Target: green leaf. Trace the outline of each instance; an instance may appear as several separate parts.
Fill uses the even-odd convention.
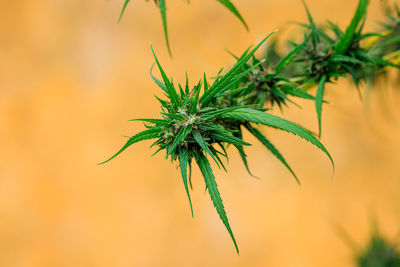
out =
[[[165,0],[159,0],[159,7],[161,15],[163,25],[164,33],[168,50],[168,51],[171,57],[172,55],[170,47],[168,35],[167,22],[166,9],[166,5]]]
[[[249,175],[253,177],[254,178],[259,179],[259,178],[252,174],[248,165],[247,156],[242,145],[234,145],[238,151],[240,156],[247,171]],[[234,133],[235,136],[240,139],[243,140],[242,132],[240,129],[239,131]]]
[[[342,62],[346,63],[350,63],[362,65],[364,64],[364,62],[353,57],[342,55],[334,55],[329,58],[330,61],[341,63]]]
[[[246,124],[245,127],[265,146],[283,163],[292,174],[299,185],[301,185],[301,184],[298,178],[279,151],[276,148],[260,131],[253,127],[249,124]]]
[[[209,149],[208,145],[203,138],[199,132],[200,131],[194,130],[193,132],[193,136],[196,141],[203,150],[205,152],[211,156],[219,167],[219,163],[218,161],[214,155],[214,153]]]
[[[359,86],[360,80],[354,68],[348,65],[343,65],[342,67],[349,73],[352,78],[355,85],[358,91],[360,92],[359,90]]]
[[[229,233],[234,244],[237,252],[239,255],[239,250],[228,220],[218,188],[211,168],[209,162],[204,154],[200,153],[196,159],[198,165],[201,171],[203,176],[210,196],[219,216],[226,228]]]
[[[188,176],[189,180],[189,185],[192,190],[193,190],[193,187],[191,179],[192,175],[192,159],[190,156],[188,164],[189,168],[189,178]]]
[[[380,47],[393,44],[395,43],[399,43],[400,41],[400,36],[397,36],[392,38],[388,40],[387,40],[382,43],[377,45],[377,47]]]
[[[222,118],[228,118],[233,119],[250,122],[258,123],[283,130],[289,132],[302,138],[311,143],[317,147],[325,153],[329,158],[334,168],[334,163],[331,156],[327,150],[318,139],[313,136],[310,132],[299,126],[291,122],[277,116],[253,109],[244,108],[240,109],[222,115]]]
[[[311,35],[314,48],[316,47],[316,43],[320,41],[319,39],[318,32],[319,32],[317,27],[312,17],[311,12],[310,12],[306,3],[305,0],[302,0],[304,6],[306,11],[310,26],[306,25],[308,27],[312,30]]]
[[[168,94],[168,89],[167,91],[166,85],[156,78],[152,73],[153,68],[155,64],[156,63],[154,63],[151,68],[150,71],[150,75],[154,82],[163,90]]]
[[[259,178],[252,174],[252,172],[250,170],[249,165],[248,167],[247,155],[244,150],[243,146],[239,145],[235,145],[235,146],[238,151],[244,165],[249,175],[253,177],[258,179]]]
[[[385,66],[389,66],[394,67],[400,69],[400,65],[397,65],[391,62],[379,57],[373,56],[371,56],[366,53],[362,51],[356,51],[357,55],[366,60],[367,60],[372,63],[376,65]]]
[[[202,96],[200,102],[204,105],[208,103],[217,93],[221,93],[230,88],[237,80],[238,75],[244,75],[243,71],[243,67],[247,62],[254,54],[258,49],[274,32],[272,32],[265,38],[252,50],[249,53],[245,52],[232,68],[223,76],[220,79],[216,80]]]
[[[156,61],[158,67],[163,79],[166,89],[168,96],[171,100],[172,104],[179,106],[180,100],[178,95],[174,87],[170,81],[169,80],[161,66],[155,53],[152,46],[151,45],[151,50]]]
[[[172,119],[174,119],[180,121],[184,121],[185,117],[182,115],[174,113],[167,113],[161,112],[161,114],[166,116]]]
[[[126,8],[130,1],[131,0],[125,0],[125,3],[124,4],[118,20],[118,22],[119,24],[121,20]]]
[[[324,74],[319,82],[318,88],[315,99],[315,103],[318,120],[319,134],[319,139],[321,136],[321,119],[322,107],[324,92],[325,85],[327,78]]]
[[[176,136],[172,145],[167,153],[168,154],[169,154],[175,149],[177,145],[185,139],[192,129],[192,125],[188,125],[188,126],[180,130],[178,134]]]
[[[230,0],[216,0],[219,2],[232,12],[243,24],[247,31],[249,29],[246,23],[242,17],[237,9]]]
[[[222,160],[221,161],[220,155],[223,156],[225,155],[223,153],[219,151],[215,148],[211,146],[211,150],[212,150],[216,158],[221,166],[224,170],[226,173],[227,171],[227,170]]]
[[[168,125],[170,124],[170,121],[161,119],[132,119],[127,121],[141,121],[151,123],[157,124]]]
[[[183,148],[179,149],[179,153],[178,158],[179,156],[179,163],[182,177],[185,188],[188,198],[190,205],[192,217],[194,217],[193,209],[190,195],[189,190],[187,173],[188,159],[188,151],[185,149],[181,149]]]
[[[280,60],[280,61],[276,67],[275,71],[278,73],[279,72],[286,66],[291,63],[294,57],[300,53],[307,43],[311,36],[311,34],[309,34],[306,38],[301,44],[296,46],[293,50]]]
[[[218,108],[217,110],[206,113],[203,117],[204,118],[210,119],[215,117],[220,116],[224,113],[230,112],[230,111],[241,108],[245,107],[249,107],[250,105],[246,106],[239,106],[223,108]]]
[[[291,85],[286,85],[282,87],[287,95],[288,94],[296,97],[313,100],[315,99],[315,97],[309,94],[305,91],[301,89]]]
[[[232,135],[227,131],[223,129],[218,129],[218,131],[214,131],[212,132],[212,136],[213,138],[218,140],[219,141],[224,142],[235,145],[243,145],[248,146],[252,145],[248,143],[239,138],[236,137]]]
[[[109,159],[103,162],[99,163],[99,165],[106,163],[111,160],[117,156],[130,146],[135,143],[139,142],[140,141],[147,140],[159,137],[161,133],[162,133],[160,128],[153,128],[155,129],[151,129],[143,131],[131,137],[121,149]]]
[[[346,52],[350,46],[353,40],[353,38],[360,23],[366,15],[369,2],[369,0],[359,0],[358,6],[354,16],[350,24],[343,35],[338,41],[334,49],[334,53],[337,54],[342,54]]]

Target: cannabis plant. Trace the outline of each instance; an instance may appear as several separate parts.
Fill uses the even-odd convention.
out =
[[[223,158],[228,158],[226,147],[232,144],[239,152],[247,167],[246,157],[242,147],[251,145],[242,139],[242,127],[246,128],[265,145],[288,167],[286,162],[278,151],[259,130],[257,130],[254,124],[260,124],[289,132],[298,136],[313,144],[325,153],[333,163],[331,156],[323,145],[309,132],[296,124],[266,112],[263,108],[257,105],[245,104],[236,101],[226,104],[226,100],[235,96],[239,90],[234,87],[240,80],[254,70],[257,66],[243,70],[246,64],[260,46],[266,41],[270,34],[253,49],[249,49],[240,57],[235,65],[225,74],[219,74],[213,83],[209,84],[205,75],[203,79],[191,88],[187,79],[184,86],[179,85],[176,87],[171,79],[165,73],[153,50],[154,57],[162,78],[162,81],[152,75],[153,80],[162,89],[165,99],[157,98],[161,105],[160,119],[136,119],[132,121],[143,121],[146,129],[130,138],[118,152],[104,163],[114,158],[133,144],[143,140],[156,139],[152,146],[158,147],[157,153],[165,149],[166,157],[173,161],[178,161],[184,185],[193,217],[193,210],[189,190],[191,167],[193,161],[197,164],[203,176],[207,190],[216,209],[222,221],[230,235],[237,251],[239,250],[229,223],[209,160],[213,161],[218,167],[225,169]]]
[[[375,221],[374,220],[373,230],[368,241],[365,247],[361,247],[342,226],[336,225],[336,229],[338,234],[343,240],[354,252],[354,257],[353,259],[356,266],[361,267],[396,267],[400,266],[400,249],[399,245],[391,242],[385,237],[381,234]]]
[[[281,109],[290,104],[296,105],[296,97],[314,101],[318,120],[318,136],[321,136],[321,116],[326,84],[333,83],[339,78],[351,77],[357,89],[361,83],[374,81],[371,77],[384,74],[388,68],[400,68],[399,9],[387,16],[387,21],[382,25],[385,29],[380,32],[364,32],[363,27],[365,22],[369,0],[360,0],[355,13],[347,28],[343,30],[337,25],[331,22],[318,26],[303,0],[309,23],[301,23],[304,38],[300,43],[289,42],[288,54],[280,54],[277,49],[276,42],[272,42],[266,54],[257,59],[254,54],[272,33],[253,48],[249,48],[239,57],[235,57],[237,61],[227,72],[221,70],[211,84],[205,74],[202,80],[191,87],[187,77],[184,85],[176,84],[167,76],[153,50],[154,58],[162,79],[156,78],[150,70],[151,77],[163,92],[163,97],[156,97],[161,106],[160,118],[148,119],[132,119],[144,122],[145,130],[132,136],[118,152],[102,164],[111,160],[135,143],[146,140],[155,140],[151,146],[158,148],[154,154],[164,151],[167,159],[179,162],[180,171],[192,214],[193,210],[189,189],[191,185],[191,170],[193,162],[197,164],[202,174],[209,195],[238,252],[238,247],[227,217],[212,169],[212,164],[225,170],[225,161],[228,157],[227,146],[234,147],[238,152],[248,172],[251,176],[244,147],[252,145],[243,138],[243,131],[247,131],[254,136],[283,164],[300,184],[299,180],[281,153],[261,131],[257,125],[263,125],[291,133],[304,139],[323,151],[334,165],[330,154],[313,133],[297,124],[271,114],[270,111],[277,106]],[[161,12],[168,49],[165,0],[158,0],[158,4]],[[242,18],[230,1],[219,1],[232,11],[246,26]],[[317,86],[315,97],[307,90]],[[129,1],[124,4],[122,15]]]
[[[290,42],[290,52],[285,55],[281,55],[275,51],[275,46],[264,56],[267,60],[242,80],[238,87],[247,87],[248,91],[245,97],[250,98],[250,103],[257,102],[262,107],[266,102],[272,105],[276,104],[280,107],[288,101],[290,96],[295,96],[314,100],[318,121],[318,132],[321,137],[321,116],[326,84],[335,82],[338,78],[350,76],[358,90],[362,82],[374,82],[371,78],[382,73],[390,67],[400,68],[400,49],[399,10],[396,8],[396,15],[388,15],[388,22],[384,24],[386,29],[381,33],[368,32],[364,34],[363,27],[365,22],[369,0],[360,0],[355,13],[348,27],[344,30],[334,23],[329,22],[321,26],[316,24],[305,2],[303,1],[308,19],[308,24],[298,23],[305,29],[304,40],[299,43]],[[318,86],[315,97],[305,92],[314,86]],[[259,64],[260,59],[254,59],[252,64],[248,68]]]
[[[166,11],[167,9],[166,4],[166,0],[154,0],[154,2],[160,10],[164,33],[165,38],[167,47],[170,54],[171,55],[172,55],[169,42],[167,23],[167,16]],[[216,0],[223,5],[240,20],[246,29],[248,31],[248,27],[245,21],[237,9],[234,5],[230,0]],[[127,7],[131,0],[125,0],[123,7],[118,20],[118,24],[120,22]],[[186,1],[190,4],[190,0]]]
[[[399,247],[391,243],[384,238],[377,232],[372,235],[372,236],[367,247],[357,256],[356,260],[358,267],[396,267],[400,266],[400,254]]]
[[[399,6],[395,5],[392,7],[387,6],[386,11],[386,20],[380,23],[381,25],[381,34],[377,36],[372,38],[366,43],[365,47],[370,48],[372,53],[376,56],[383,58],[386,60],[391,60],[395,64],[400,65],[400,11]],[[384,68],[374,73],[370,71],[370,80],[372,83],[379,77],[383,77],[387,74],[388,68]]]

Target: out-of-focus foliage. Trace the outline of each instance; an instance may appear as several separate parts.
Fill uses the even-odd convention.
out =
[[[166,42],[169,53],[172,55],[170,46],[169,41],[168,33],[167,20],[167,13],[166,0],[154,0],[154,2],[158,7],[160,10],[164,32]],[[245,21],[233,3],[229,0],[216,0],[223,5],[235,16],[239,19],[248,31],[248,27]],[[118,22],[120,22],[124,14],[127,7],[131,0],[125,0],[121,13],[119,17]],[[186,1],[190,4],[190,0]]]
[[[273,45],[272,52],[265,55],[266,61],[264,65],[259,66],[260,71],[243,79],[240,86],[254,87],[252,98],[253,102],[256,98],[259,103],[276,104],[280,107],[287,102],[288,98],[292,96],[314,99],[318,119],[319,131],[321,137],[321,121],[322,105],[326,84],[335,82],[338,78],[350,76],[358,90],[361,83],[366,82],[374,82],[373,76],[384,74],[389,67],[400,68],[400,32],[399,27],[400,17],[398,7],[394,13],[387,16],[387,22],[383,24],[385,29],[379,32],[363,32],[369,0],[360,0],[353,18],[347,28],[343,30],[335,23],[329,22],[321,26],[317,25],[304,1],[304,3],[308,19],[308,24],[298,23],[305,28],[304,39],[301,43],[290,42],[289,54],[280,56]],[[303,92],[317,85],[317,91],[315,97]],[[258,59],[252,62],[258,63]]]
[[[377,232],[372,235],[367,247],[358,256],[356,260],[359,267],[396,267],[400,266],[400,254],[399,247],[391,243],[384,238]]]

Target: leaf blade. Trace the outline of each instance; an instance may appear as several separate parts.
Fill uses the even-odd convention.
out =
[[[122,18],[124,13],[125,13],[126,8],[130,1],[131,0],[125,0],[123,7],[121,12],[117,23],[119,24]]]
[[[209,194],[214,206],[216,209],[219,216],[226,228],[234,244],[236,250],[239,255],[239,250],[233,233],[230,226],[220,194],[211,168],[209,162],[204,154],[200,153],[196,159],[198,165],[205,181]]]
[[[353,38],[358,27],[360,23],[366,15],[367,9],[369,2],[369,0],[359,0],[359,2],[355,13],[351,21],[349,26],[347,27],[345,32],[343,35],[336,44],[334,48],[334,53],[337,54],[342,54],[347,51],[347,50],[351,44]]]
[[[274,156],[279,160],[280,160],[283,165],[289,170],[295,179],[298,184],[301,185],[301,183],[297,176],[289,165],[285,159],[275,146],[257,129],[248,124],[247,126],[246,124],[246,129],[248,129],[250,133],[252,133],[267,149],[271,151]]]
[[[243,18],[237,9],[234,5],[230,0],[216,0],[223,5],[235,15],[242,23],[248,32],[249,29],[248,26]]]
[[[325,85],[327,78],[324,74],[319,83],[315,99],[315,105],[318,119],[319,137],[320,139],[321,135],[321,131],[322,127],[321,124],[322,106],[324,93]]]
[[[146,140],[157,138],[161,134],[161,130],[159,128],[155,128],[153,129],[149,129],[141,132],[131,137],[120,150],[107,160],[100,163],[97,165],[101,165],[104,164],[108,162],[117,156],[129,147],[135,143]]]
[[[167,48],[170,55],[171,57],[172,55],[171,49],[170,47],[168,34],[167,21],[166,8],[166,4],[165,0],[159,0],[159,7],[162,20],[162,21],[163,26],[164,34],[166,41]]]
[[[191,199],[189,191],[188,180],[187,174],[188,158],[188,151],[184,149],[179,149],[179,153],[178,158],[179,156],[179,162],[181,173],[186,193],[189,201],[191,212],[192,218],[194,217],[193,208]]]
[[[262,124],[279,129],[289,132],[300,137],[314,145],[326,154],[330,160],[334,169],[334,162],[330,154],[320,141],[316,138],[308,131],[298,125],[277,116],[254,109],[242,108],[222,115],[222,118],[227,118],[250,122],[258,123]]]

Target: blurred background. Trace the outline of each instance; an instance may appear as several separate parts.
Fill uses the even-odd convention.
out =
[[[222,67],[231,65],[235,61],[223,48],[238,54],[273,30],[279,28],[282,39],[301,37],[301,30],[286,22],[307,20],[300,0],[238,0],[234,2],[252,30],[248,33],[237,19],[215,0],[199,1],[168,1],[168,22],[173,58],[169,58],[164,40],[159,12],[152,1],[135,0],[131,2],[120,25],[116,24],[123,1],[33,0],[0,1],[0,266],[269,266],[353,266],[354,251],[342,238],[335,227],[340,224],[361,247],[365,246],[372,229],[372,217],[378,222],[380,231],[392,241],[399,243],[400,221],[400,166],[399,87],[395,82],[375,88],[369,108],[360,100],[354,86],[346,79],[328,87],[326,96],[332,105],[324,105],[322,141],[335,159],[336,169],[332,179],[332,169],[326,156],[311,145],[289,134],[270,129],[264,129],[292,166],[304,185],[299,188],[286,168],[252,138],[246,137],[255,144],[248,149],[250,167],[261,180],[249,177],[236,152],[232,150],[227,172],[215,171],[221,193],[241,254],[237,257],[234,247],[209,198],[204,192],[204,183],[198,169],[194,168],[192,200],[196,217],[191,218],[189,206],[177,165],[165,160],[162,154],[151,158],[150,142],[137,144],[106,165],[96,166],[119,149],[125,141],[124,135],[132,135],[144,128],[141,123],[127,122],[129,118],[158,117],[159,107],[153,95],[161,95],[161,91],[150,79],[149,70],[153,62],[150,49],[151,42],[169,76],[182,83],[187,70],[192,83],[197,82],[205,71],[210,78]],[[307,0],[309,7],[318,23],[329,19],[345,27],[352,17],[358,0]],[[277,114],[311,129],[318,129],[313,102],[299,101],[303,109],[292,106]],[[371,0],[366,28],[370,30],[377,29],[377,21],[383,19],[380,0]]]

